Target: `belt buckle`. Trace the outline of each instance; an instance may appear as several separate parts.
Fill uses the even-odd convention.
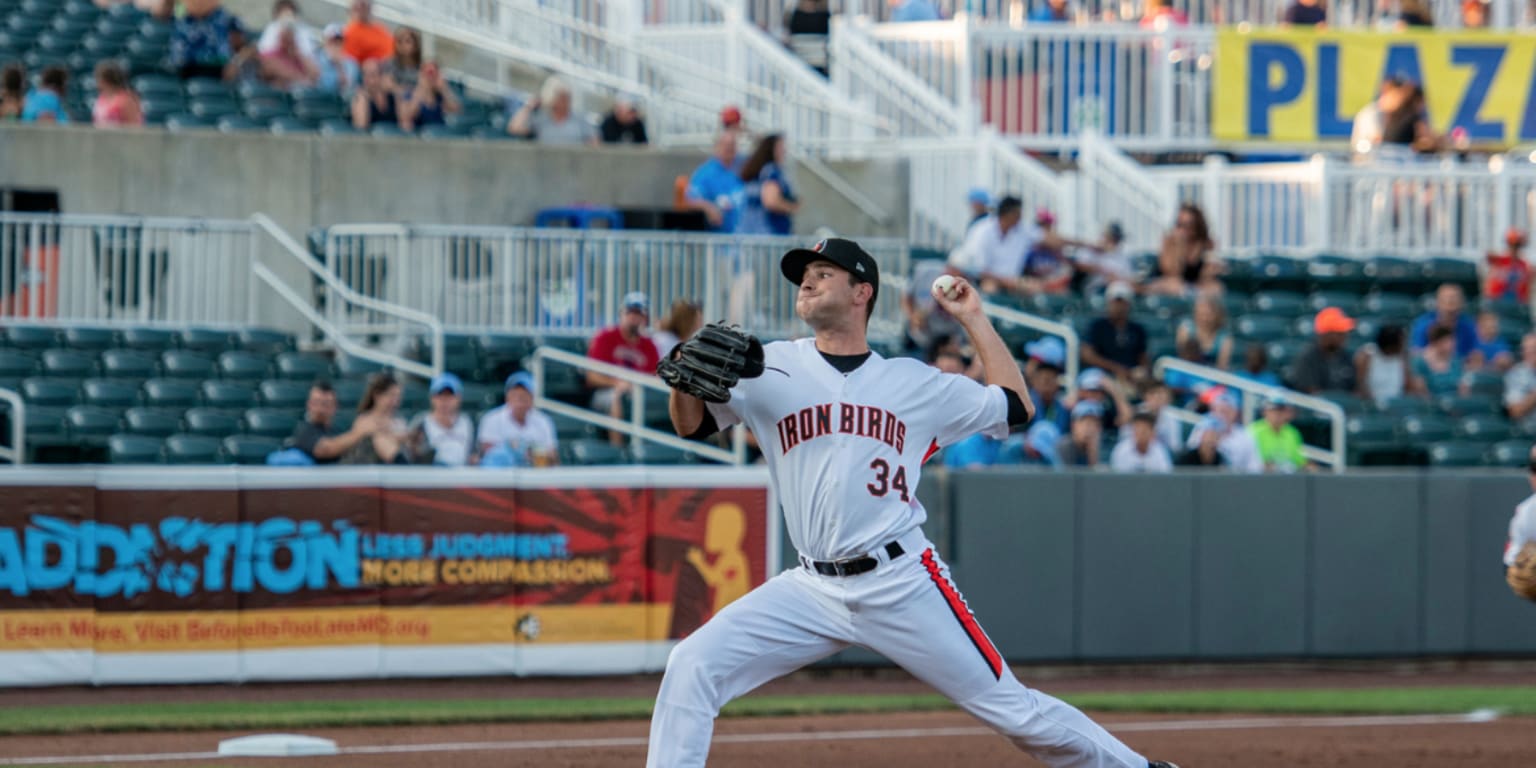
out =
[[[848,569],[848,564],[857,558],[846,558],[841,560],[832,561],[833,568],[837,577],[846,577],[851,575]]]

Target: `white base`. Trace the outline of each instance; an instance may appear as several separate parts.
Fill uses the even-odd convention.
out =
[[[338,754],[337,746],[333,740],[293,734],[262,734],[224,740],[219,743],[218,754],[230,756],[255,757],[312,756]]]

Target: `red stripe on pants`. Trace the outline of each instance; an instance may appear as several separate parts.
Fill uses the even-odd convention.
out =
[[[931,548],[924,551],[921,557],[922,563],[956,618],[993,673],[995,678],[1000,679],[1003,665],[1001,656],[980,627],[967,605],[954,587],[941,573]]]

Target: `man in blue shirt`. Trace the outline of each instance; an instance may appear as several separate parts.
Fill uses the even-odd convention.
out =
[[[1437,325],[1447,327],[1455,333],[1457,357],[1464,359],[1478,347],[1478,337],[1475,321],[1464,313],[1465,295],[1458,285],[1446,283],[1439,286],[1436,295],[1436,309],[1419,317],[1412,326],[1411,345],[1416,352],[1428,347],[1430,327]]]
[[[53,66],[45,69],[40,79],[39,87],[32,90],[24,98],[21,118],[22,122],[32,122],[65,124],[69,122],[63,103],[63,98],[67,85],[67,71],[62,67]]]
[[[937,21],[941,18],[934,4],[929,0],[889,0],[892,7],[891,22],[914,22]]]
[[[686,207],[703,212],[714,231],[724,233],[736,232],[742,209],[746,202],[745,185],[732,169],[737,158],[736,132],[727,131],[721,133],[715,140],[712,157],[695,170],[690,178],[686,192]]]
[[[1037,6],[1029,13],[1028,21],[1038,23],[1068,22],[1067,4],[1066,0],[1049,0],[1046,4]]]

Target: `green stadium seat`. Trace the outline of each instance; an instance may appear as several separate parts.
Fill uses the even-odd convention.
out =
[[[200,399],[200,384],[189,380],[171,379],[150,379],[143,382],[142,389],[145,404],[154,407],[188,408],[197,405]]]
[[[263,406],[270,407],[292,409],[302,409],[306,407],[310,386],[310,382],[303,382],[273,379],[260,382],[258,390]]]
[[[163,440],[161,438],[139,434],[113,434],[107,438],[107,444],[109,461],[114,464],[153,464],[160,463],[162,459]]]
[[[203,407],[196,407],[183,412],[186,433],[220,438],[240,432],[240,419],[238,412],[222,409]]]
[[[567,447],[568,463],[578,465],[612,465],[628,463],[624,450],[598,438],[582,438],[571,441]]]
[[[1239,259],[1235,258],[1225,261],[1222,281],[1227,288],[1229,293],[1234,292],[1246,293],[1254,290],[1255,272],[1255,259]],[[1145,274],[1156,274],[1156,256],[1152,255],[1149,267]]]
[[[1420,262],[1395,256],[1377,256],[1368,260],[1364,269],[1364,276],[1380,291],[1416,296],[1424,291],[1426,282],[1423,276],[1423,266]]]
[[[278,374],[280,378],[291,380],[300,380],[310,382],[331,376],[331,366],[329,361],[315,356],[292,352],[279,354],[277,360]]]
[[[1220,297],[1228,317],[1235,317],[1247,313],[1251,300],[1251,294],[1232,291],[1227,291]]]
[[[563,442],[582,438],[597,437],[600,432],[594,425],[576,418],[562,414],[549,413],[556,429],[557,437]]]
[[[63,341],[68,348],[87,351],[98,352],[112,348],[117,342],[116,334],[111,329],[103,328],[79,327],[70,327],[63,330]]]
[[[220,133],[230,134],[239,133],[263,133],[267,131],[267,120],[257,120],[242,116],[234,115],[225,115],[216,121],[215,126]]]
[[[270,365],[270,357],[253,352],[241,351],[228,351],[219,355],[218,360],[219,375],[226,380],[251,381],[259,381],[268,377]]]
[[[156,353],[171,349],[175,346],[176,335],[173,331],[157,328],[136,327],[125,329],[122,333],[122,345],[126,348],[150,351]]]
[[[1513,431],[1511,425],[1503,416],[1491,414],[1479,414],[1462,417],[1455,425],[1455,436],[1460,440],[1485,444],[1511,439]]]
[[[1482,395],[1469,395],[1467,396],[1451,396],[1443,397],[1437,401],[1436,405],[1439,410],[1449,415],[1461,417],[1479,415],[1503,415],[1503,405],[1496,396]]]
[[[240,381],[206,380],[200,386],[201,401],[208,407],[227,409],[241,409],[255,406],[257,399],[257,393],[253,383]]]
[[[189,97],[198,98],[215,97],[231,99],[235,99],[235,94],[224,81],[211,78],[193,78],[184,81],[182,85],[184,93]]]
[[[366,389],[366,381],[359,379],[343,379],[333,383],[333,388],[338,400],[339,409],[343,411],[355,411]]]
[[[1257,286],[1261,286],[1266,290],[1291,291],[1299,292],[1307,289],[1310,279],[1306,266],[1302,261],[1288,256],[1272,255],[1264,255],[1255,260],[1253,264],[1253,279]]]
[[[1460,468],[1484,465],[1487,452],[1487,444],[1461,441],[1442,441],[1429,445],[1427,451],[1428,462],[1431,467],[1450,468]]]
[[[163,122],[166,128],[174,132],[202,130],[214,130],[217,126],[217,117],[186,112],[170,114],[166,116]]]
[[[1291,337],[1291,321],[1284,317],[1272,315],[1244,315],[1235,319],[1233,326],[1236,336],[1241,340],[1263,343],[1273,342]]]
[[[1399,433],[1402,439],[1421,446],[1426,444],[1451,440],[1455,433],[1454,424],[1448,418],[1435,414],[1411,414],[1403,417],[1399,423]]]
[[[181,430],[181,411],[171,408],[149,407],[133,407],[127,409],[122,416],[127,433],[162,438]]]
[[[1307,260],[1307,272],[1310,285],[1314,291],[1341,291],[1353,294],[1361,293],[1365,289],[1364,264],[1361,260],[1349,257],[1332,254],[1320,254]]]
[[[61,406],[72,406],[78,401],[79,391],[78,380],[37,377],[30,377],[21,382],[21,394],[28,405]]]
[[[338,376],[348,378],[365,378],[374,374],[384,372],[389,369],[385,364],[363,358],[345,354],[339,354],[336,359],[335,368]]]
[[[1406,321],[1416,317],[1419,313],[1418,302],[1412,297],[1394,293],[1385,293],[1377,292],[1366,295],[1361,307],[1362,312]]]
[[[1175,320],[1192,315],[1192,301],[1184,296],[1172,296],[1155,294],[1143,297],[1138,303],[1138,308],[1154,315],[1164,320]]]
[[[43,375],[56,378],[85,378],[95,375],[97,359],[94,354],[68,349],[47,349],[42,352],[41,359]]]
[[[200,352],[185,350],[169,350],[161,354],[161,366],[163,374],[166,378],[195,379],[201,380],[211,378],[216,375],[217,369],[214,359]]]
[[[138,403],[140,387],[137,382],[108,379],[88,379],[82,382],[81,388],[84,404],[120,409],[133,406]]]
[[[463,408],[474,408],[486,410],[502,405],[505,401],[505,391],[502,383],[466,383],[461,398]]]
[[[265,408],[253,408],[245,411],[242,420],[245,434],[276,438],[281,438],[290,436],[302,415],[291,409]]]
[[[301,135],[313,133],[312,124],[298,117],[279,117],[273,119],[269,124],[269,130],[272,134],[280,136],[291,135]]]
[[[527,336],[499,334],[485,334],[478,337],[476,341],[481,351],[482,363],[490,375],[491,380],[500,379],[521,368],[522,360],[532,353],[537,344],[535,339]]]
[[[135,350],[112,349],[101,352],[100,363],[102,377],[129,380],[142,380],[154,377],[158,370],[156,359],[148,352]]]
[[[1431,414],[1434,410],[1434,406],[1428,401],[1420,397],[1404,395],[1389,399],[1381,408],[1382,412],[1398,416],[1421,415]]]
[[[83,444],[94,445],[105,445],[107,437],[118,432],[121,426],[121,410],[85,405],[77,405],[68,409],[65,414],[65,420],[68,432],[73,439]]]
[[[1278,316],[1286,318],[1296,317],[1309,313],[1315,314],[1315,310],[1310,309],[1307,297],[1300,293],[1274,290],[1267,290],[1254,294],[1249,305],[1253,314]]]
[[[236,333],[236,342],[241,350],[274,356],[280,353],[292,350],[295,346],[295,340],[292,334],[265,328],[245,328]]]
[[[552,399],[584,406],[589,396],[582,373],[574,367],[556,364],[550,364],[545,367],[545,378],[541,395]]]
[[[667,445],[645,441],[641,441],[633,449],[633,458],[636,463],[652,465],[671,465],[693,463],[696,458],[691,452]]]
[[[33,376],[41,371],[36,357],[28,353],[16,350],[0,349],[0,379],[18,380]]]
[[[1451,283],[1462,287],[1467,296],[1474,297],[1480,293],[1480,280],[1478,264],[1472,260],[1450,257],[1434,257],[1423,263],[1423,277],[1426,282],[1432,285]]]
[[[1325,308],[1334,307],[1340,309],[1352,317],[1359,314],[1361,299],[1360,294],[1333,290],[1313,292],[1306,297],[1306,309],[1309,314],[1314,314]]]
[[[282,441],[276,438],[253,435],[231,435],[222,441],[223,458],[231,463],[243,465],[264,465],[269,454],[281,449]]]
[[[402,399],[400,411],[403,415],[409,415],[428,409],[430,402],[426,383],[416,383],[406,380],[402,385]]]
[[[1526,467],[1529,462],[1529,456],[1532,445],[1530,439],[1513,439],[1498,442],[1489,447],[1485,459],[1486,463],[1492,466],[1507,467]]]
[[[181,433],[167,437],[164,442],[164,453],[166,464],[213,464],[218,462],[221,445],[221,438],[206,435]]]
[[[1352,465],[1377,466],[1403,464],[1408,454],[1407,448],[1398,441],[1396,433],[1398,419],[1382,414],[1360,414],[1348,417],[1345,426],[1349,456],[1348,463]]]
[[[547,346],[574,354],[585,355],[590,345],[590,339],[580,336],[546,336],[539,339],[539,346]]]

